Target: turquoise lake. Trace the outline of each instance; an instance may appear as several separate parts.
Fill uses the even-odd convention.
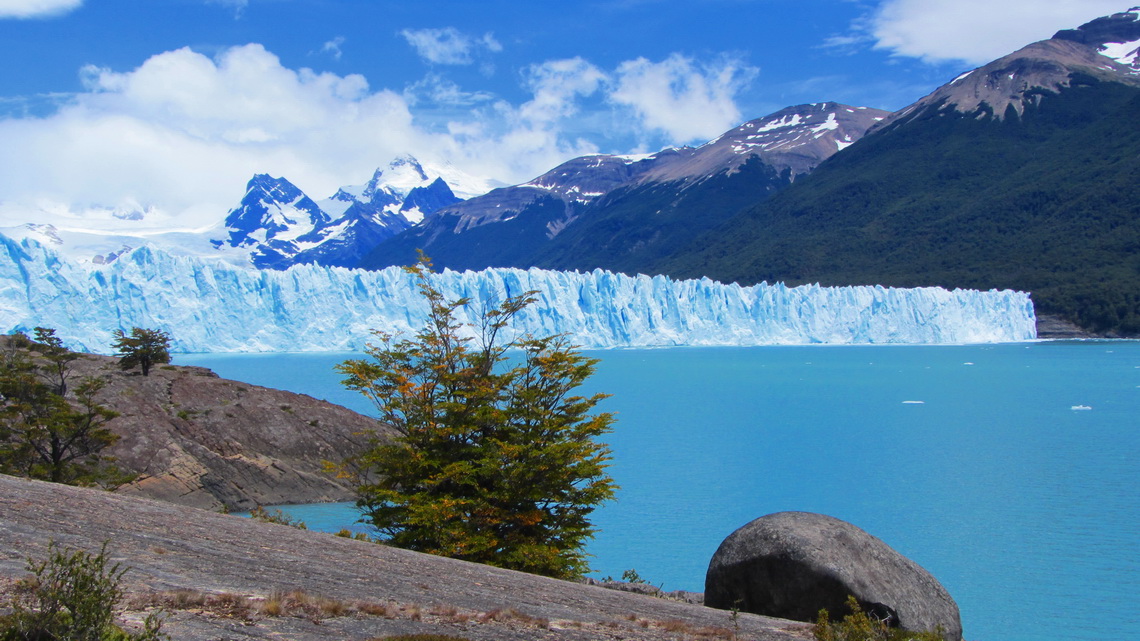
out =
[[[960,605],[966,640],[1121,640],[1140,636],[1140,364],[1140,341],[1076,341],[976,346],[819,346],[591,351],[601,362],[586,391],[612,393],[601,409],[617,413],[615,429],[607,438],[615,457],[610,472],[621,486],[617,499],[594,513],[600,531],[589,547],[595,576],[619,576],[628,568],[663,588],[702,591],[707,562],[724,537],[753,518],[783,510],[819,511],[854,523],[925,567],[941,581]],[[364,399],[341,388],[332,367],[350,354],[265,354],[261,355],[176,355],[175,363],[209,366],[224,377],[305,393],[368,412]],[[358,518],[350,504],[287,507],[314,529],[340,530]]]

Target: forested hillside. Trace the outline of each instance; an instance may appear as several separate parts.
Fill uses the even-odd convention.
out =
[[[696,239],[679,253],[652,265],[650,270],[680,277],[706,276],[749,284],[763,280],[832,285],[871,283],[899,286],[939,285],[948,287],[1013,288],[1032,292],[1039,314],[1059,315],[1094,331],[1132,335],[1140,333],[1140,138],[1140,88],[1078,74],[1058,93],[1031,89],[1021,116],[1011,107],[996,119],[984,103],[978,112],[964,113],[934,105],[912,117],[887,125],[821,165],[815,172],[774,197],[748,209]]]

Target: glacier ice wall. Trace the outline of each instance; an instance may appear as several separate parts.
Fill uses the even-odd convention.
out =
[[[112,329],[136,326],[165,329],[174,337],[173,348],[184,352],[313,351],[358,349],[372,338],[370,330],[411,333],[423,325],[426,309],[410,276],[396,267],[377,272],[299,265],[284,271],[257,271],[193,257],[177,257],[147,246],[136,249],[105,266],[78,266],[32,240],[17,242],[0,235],[0,330],[8,332],[42,325],[52,327],[73,347],[104,353],[110,351]],[[598,270],[588,273],[490,268],[480,272],[444,272],[434,276],[436,285],[450,298],[471,297],[467,312],[474,318],[483,307],[509,296],[536,289],[539,301],[516,320],[516,329],[538,335],[563,332],[585,348],[833,343],[963,343],[1019,341],[1035,338],[1035,316],[1029,296],[1022,292],[892,288],[761,285],[743,287],[706,280],[676,281],[663,277],[628,277]]]

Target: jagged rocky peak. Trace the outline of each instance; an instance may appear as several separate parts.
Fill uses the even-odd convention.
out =
[[[329,218],[316,203],[285,178],[276,178],[266,174],[256,174],[247,184],[247,191],[240,204],[229,212],[224,223],[229,232],[229,244],[234,247],[267,240],[283,234],[296,237],[327,223]]]
[[[1127,11],[1095,19],[1075,29],[1061,30],[1054,35],[1052,39],[1072,41],[1096,48],[1100,53],[1140,73],[1140,6],[1135,6]]]

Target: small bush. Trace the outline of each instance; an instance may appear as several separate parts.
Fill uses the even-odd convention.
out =
[[[628,583],[635,584],[647,584],[648,582],[640,576],[635,569],[628,569],[623,572],[622,576],[622,580]]]
[[[157,641],[170,638],[161,632],[161,618],[153,613],[145,618],[143,631],[132,633],[124,631],[114,623],[115,609],[124,595],[119,583],[126,570],[118,564],[110,565],[105,543],[96,555],[80,550],[66,550],[50,542],[47,560],[38,562],[29,558],[27,568],[34,576],[25,582],[12,604],[12,614],[4,620],[0,635],[1,641],[54,640],[81,641]]]
[[[914,632],[888,626],[886,622],[874,618],[862,609],[855,597],[848,596],[847,605],[851,612],[841,622],[832,623],[827,609],[820,610],[816,624],[813,628],[813,634],[816,641],[944,641],[940,630],[933,632]]]
[[[307,526],[304,521],[288,515],[283,512],[279,509],[276,509],[271,512],[261,506],[257,506],[249,515],[251,519],[263,522],[289,526],[303,530],[307,530]]]

